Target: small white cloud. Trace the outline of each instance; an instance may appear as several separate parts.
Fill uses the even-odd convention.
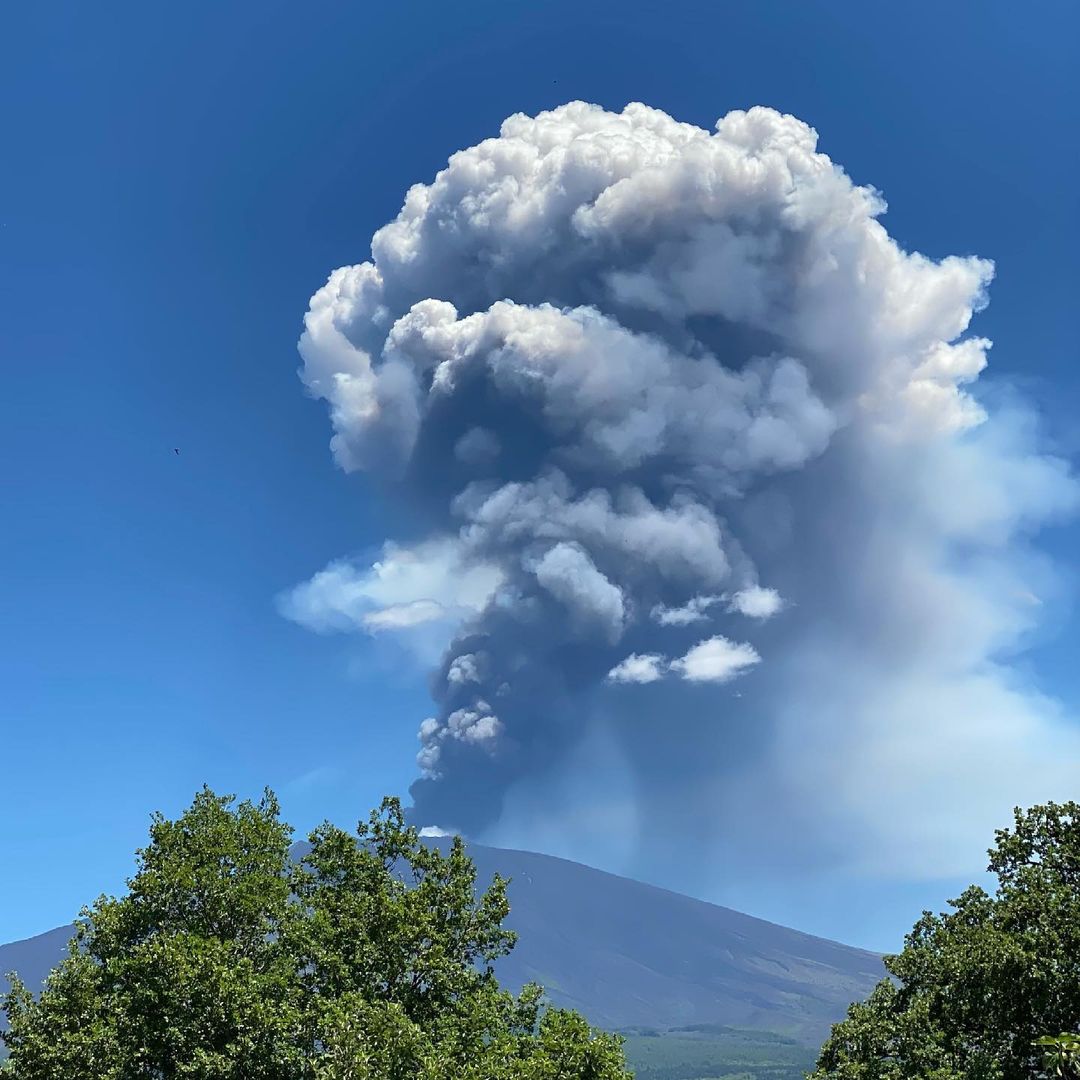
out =
[[[469,743],[493,743],[504,727],[496,716],[486,711],[486,703],[477,701],[477,707],[473,709],[464,708],[456,710],[449,715],[444,731],[447,736]]]
[[[443,746],[448,739],[485,748],[488,752],[494,752],[504,724],[491,711],[489,703],[479,698],[472,707],[460,708],[450,713],[444,723],[433,717],[426,718],[420,725],[417,736],[422,745],[416,759],[424,775],[430,778],[438,778]]]
[[[755,585],[735,593],[729,601],[728,610],[756,619],[765,620],[778,613],[783,608],[783,600],[776,590]]]
[[[657,654],[635,654],[625,658],[608,673],[607,680],[614,683],[645,684],[657,681],[663,677],[667,666],[665,658]]]
[[[454,831],[444,829],[438,826],[424,826],[419,831],[419,836],[423,838],[435,838],[450,837],[456,835]]]
[[[364,569],[346,561],[335,562],[280,597],[278,606],[285,616],[308,628],[322,632],[363,630],[372,633],[407,630],[442,620],[453,624],[481,610],[502,582],[504,574],[492,564],[467,560],[457,539],[443,537],[408,547],[390,542],[383,546],[382,557]]]
[[[651,616],[660,626],[685,626],[704,621],[708,618],[707,611],[722,598],[714,595],[703,595],[694,597],[681,607],[668,607],[659,603],[651,610]]]
[[[473,653],[466,653],[454,658],[447,671],[447,681],[452,684],[460,685],[471,682],[476,684],[481,681],[478,655]]]
[[[722,636],[716,636],[702,641],[687,652],[683,657],[672,662],[670,668],[689,682],[727,682],[741,675],[749,668],[760,662],[760,656],[752,646],[743,642],[734,642]]]

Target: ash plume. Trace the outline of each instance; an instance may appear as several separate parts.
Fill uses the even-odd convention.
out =
[[[526,830],[536,814],[574,826],[579,804],[610,795],[638,853],[659,852],[677,829],[737,862],[831,860],[871,874],[962,872],[1012,803],[1064,796],[1076,776],[1080,742],[1068,719],[1009,664],[1060,583],[1031,540],[1040,527],[1076,509],[1078,490],[1066,464],[1042,451],[1032,414],[1014,403],[992,408],[974,392],[991,342],[968,331],[993,275],[990,262],[970,256],[933,259],[902,250],[880,223],[886,204],[820,152],[810,126],[764,107],[729,113],[709,132],[637,103],[617,113],[576,101],[538,116],[510,116],[497,136],[453,155],[433,181],[410,188],[398,217],[373,235],[370,260],[338,269],[312,298],[300,344],[304,384],[330,408],[333,456],[343,469],[368,471],[427,524],[425,534],[393,538],[374,568],[339,561],[284,597],[286,613],[308,626],[382,633],[439,627],[448,643],[432,682],[434,712],[422,721],[413,814],[420,825],[478,832]]]

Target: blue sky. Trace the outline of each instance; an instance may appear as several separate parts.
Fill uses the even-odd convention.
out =
[[[314,635],[280,617],[274,597],[339,555],[374,548],[388,535],[386,511],[366,479],[333,468],[324,408],[303,394],[295,345],[307,300],[333,267],[364,259],[372,231],[395,214],[410,183],[429,179],[451,153],[496,132],[503,117],[583,98],[614,109],[638,99],[706,128],[728,110],[761,103],[794,113],[818,129],[823,150],[889,199],[888,230],[904,245],[934,256],[975,253],[995,260],[998,272],[977,331],[995,340],[991,367],[1036,400],[1058,450],[1075,457],[1079,377],[1075,360],[1077,97],[1068,69],[1080,19],[1070,3],[911,5],[744,3],[361,4],[330,1],[307,7],[270,0],[226,5],[30,4],[8,12],[0,55],[6,165],[0,178],[2,600],[0,604],[0,760],[6,798],[0,840],[13,882],[0,898],[0,941],[58,925],[98,892],[119,889],[153,808],[176,812],[202,783],[248,795],[273,785],[295,825],[353,821],[385,792],[404,793],[415,774],[416,722],[429,708],[425,674],[379,641]],[[810,896],[800,926],[882,949],[896,943],[920,910],[953,895],[945,883],[905,887],[877,906]],[[1080,702],[1076,622],[1062,601],[1024,662],[1066,704]],[[1068,561],[1080,535],[1075,525],[1048,533],[1043,546]],[[750,912],[779,910],[747,888],[738,897]]]

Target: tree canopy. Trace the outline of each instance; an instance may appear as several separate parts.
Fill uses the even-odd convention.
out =
[[[16,978],[4,1002],[10,1029],[2,1036],[11,1053],[0,1074],[24,1080],[367,1080],[626,1080],[620,1039],[593,1029],[575,1012],[545,1007],[539,987],[529,986],[516,996],[498,986],[492,964],[512,948],[516,936],[502,926],[509,910],[505,880],[498,877],[478,896],[474,865],[458,837],[446,853],[425,844],[404,819],[399,802],[388,798],[353,835],[327,824],[314,831],[299,858],[290,856],[291,829],[281,821],[278,802],[270,791],[256,805],[202,790],[179,820],[155,815],[126,896],[100,898],[83,912],[67,955],[36,997]]]
[[[1022,1080],[1043,1075],[1052,1057],[1059,1075],[1074,1075],[1075,1062],[1063,1035],[1050,1057],[1040,1038],[1080,1029],[1080,804],[1068,802],[1015,811],[1013,828],[998,830],[987,867],[999,881],[993,896],[978,886],[969,887],[943,914],[924,913],[906,939],[903,952],[884,961],[893,978],[881,981],[867,1001],[853,1005],[823,1047],[813,1080]]]

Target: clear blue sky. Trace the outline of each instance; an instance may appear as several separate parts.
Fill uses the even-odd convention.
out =
[[[198,2],[182,5],[123,2],[7,5],[0,35],[0,104],[5,165],[0,173],[0,558],[0,761],[4,795],[0,848],[9,871],[0,900],[0,941],[57,926],[100,891],[119,889],[153,808],[176,812],[201,783],[250,795],[268,783],[280,791],[288,818],[304,829],[326,816],[348,825],[385,792],[404,793],[414,775],[415,725],[428,707],[425,680],[371,643],[309,634],[277,614],[274,597],[342,553],[382,541],[386,525],[365,481],[331,466],[325,410],[302,393],[295,343],[308,298],[332,267],[364,259],[371,231],[393,216],[409,183],[430,178],[451,152],[495,133],[504,116],[581,98],[615,108],[639,99],[706,128],[728,110],[760,103],[794,113],[819,129],[823,150],[888,197],[890,233],[930,255],[974,253],[995,259],[998,274],[977,330],[994,340],[993,369],[1023,381],[1063,451],[1076,455],[1077,129],[1080,98],[1071,72],[1080,20],[1075,4],[786,2],[534,3]],[[1030,659],[1052,692],[1076,705],[1078,627],[1060,624]],[[936,895],[926,890],[875,916],[852,914],[850,940],[886,947]],[[1046,545],[1067,559],[1080,537],[1075,528],[1050,535]],[[808,927],[840,926],[808,911]]]

